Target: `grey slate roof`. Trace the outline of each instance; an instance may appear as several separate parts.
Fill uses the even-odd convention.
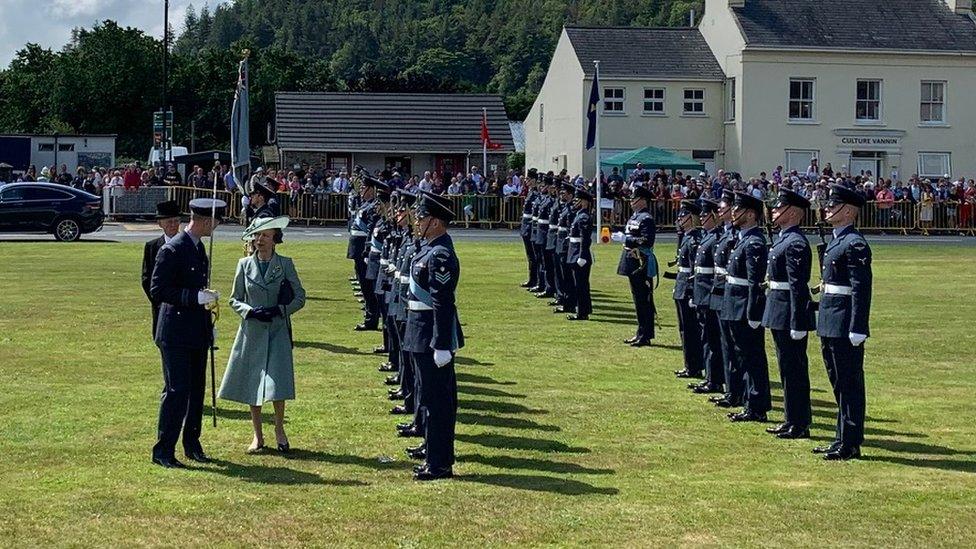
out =
[[[792,48],[834,48],[864,50],[878,49],[901,50],[976,51],[976,24],[966,16],[953,13],[943,0],[746,0],[744,7],[732,9],[741,28],[748,46],[758,46]]]
[[[725,76],[699,30],[695,28],[597,27],[566,27],[567,34],[587,77],[594,75],[593,60],[599,60],[601,78],[689,78],[715,80],[724,80]]]
[[[342,93],[316,93],[278,92],[275,99],[277,142],[281,149],[344,152],[410,152],[455,153],[478,152],[482,151],[481,134],[482,109],[487,108],[489,133],[492,140],[504,146],[496,152],[509,152],[514,150],[508,119],[501,97],[496,95],[468,94]]]

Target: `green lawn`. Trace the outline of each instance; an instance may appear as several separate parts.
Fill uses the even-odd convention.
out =
[[[875,295],[866,365],[869,416],[863,460],[828,464],[808,451],[832,434],[833,402],[817,345],[810,346],[815,420],[813,441],[777,441],[758,426],[733,424],[671,375],[681,362],[668,281],[656,293],[664,327],[657,341],[667,347],[632,349],[619,342],[632,334],[633,316],[625,280],[614,275],[617,248],[601,247],[594,272],[595,314],[591,323],[570,323],[516,287],[525,278],[521,244],[461,242],[460,312],[468,341],[459,366],[460,395],[456,480],[416,484],[402,450],[408,441],[395,438],[373,349],[379,334],[351,331],[360,315],[346,278],[351,269],[343,244],[285,243],[279,251],[294,258],[311,300],[294,319],[298,397],[287,409],[292,456],[243,454],[251,433],[244,407],[223,402],[217,429],[204,425],[203,446],[219,463],[186,471],[166,471],[150,464],[161,378],[158,354],[149,337],[149,309],[139,285],[141,244],[0,243],[0,488],[0,538],[4,546],[149,544],[429,546],[434,545],[767,545],[976,546],[976,423],[973,419],[976,298],[972,291],[973,247],[875,246]],[[218,244],[215,287],[227,296],[241,246]],[[225,306],[220,325],[219,377],[238,323]],[[775,384],[773,420],[781,417],[781,393]],[[770,349],[772,379],[779,377]]]

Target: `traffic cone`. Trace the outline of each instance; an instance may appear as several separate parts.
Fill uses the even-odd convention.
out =
[[[609,228],[605,226],[601,228],[600,242],[606,243],[610,242],[611,237]]]

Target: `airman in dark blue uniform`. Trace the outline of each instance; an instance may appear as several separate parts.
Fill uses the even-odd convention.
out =
[[[591,250],[593,228],[590,208],[594,198],[587,190],[580,188],[575,190],[575,215],[572,222],[567,243],[568,249],[566,261],[573,277],[575,314],[570,314],[567,318],[571,320],[587,320],[592,312],[592,303],[590,289],[590,273],[593,261]]]
[[[549,188],[549,192],[552,200],[549,212],[547,229],[545,237],[544,252],[544,260],[546,267],[546,278],[554,301],[549,302],[550,307],[560,305],[559,301],[562,293],[560,286],[561,267],[559,266],[556,251],[556,245],[558,233],[558,223],[562,206],[560,198],[560,192],[563,182],[561,178],[557,178]]]
[[[694,262],[699,244],[704,235],[698,224],[698,217],[701,212],[700,206],[693,200],[682,200],[676,216],[677,231],[682,235],[677,256],[677,270],[673,292],[681,335],[684,361],[684,368],[675,372],[678,378],[701,378],[704,367],[700,330],[696,308],[693,298],[694,288]]]
[[[748,194],[736,192],[732,213],[732,222],[739,232],[739,238],[728,259],[725,292],[721,317],[730,323],[731,339],[735,360],[744,377],[744,410],[739,413],[730,413],[729,418],[734,422],[751,421],[765,422],[771,406],[771,399],[768,375],[768,364],[765,350],[764,331],[761,322],[765,306],[765,294],[762,288],[766,273],[768,247],[759,222],[764,219],[764,203]]]
[[[738,232],[731,222],[731,212],[734,201],[734,192],[726,188],[722,193],[717,214],[723,229],[713,253],[715,269],[715,273],[710,302],[710,308],[717,313],[720,332],[720,341],[725,383],[725,394],[709,398],[718,407],[728,408],[741,406],[744,389],[743,373],[738,369],[733,350],[730,322],[721,317],[725,293],[728,259],[738,240]]]
[[[575,188],[569,181],[563,181],[560,186],[559,195],[560,200],[556,226],[554,261],[557,274],[557,301],[554,313],[574,313],[576,303],[574,279],[572,269],[567,259],[569,247],[568,239],[572,222],[576,214],[573,204]]]
[[[249,195],[250,201],[249,208],[252,213],[247,216],[248,221],[258,218],[273,217],[277,217],[280,215],[277,201],[275,199],[276,192],[271,189],[265,182],[255,181]]]
[[[383,345],[374,349],[375,354],[389,354],[390,346],[389,338],[390,334],[386,321],[387,311],[386,303],[384,298],[386,273],[383,258],[386,242],[393,228],[389,215],[391,194],[389,186],[380,181],[375,186],[377,202],[375,219],[370,231],[371,235],[367,257],[367,265],[365,278],[372,289],[373,299],[375,303],[378,318],[384,321],[382,332],[383,338]]]
[[[539,188],[539,198],[534,202],[531,237],[533,248],[533,252],[537,262],[536,286],[529,288],[530,292],[542,297],[551,297],[551,289],[547,284],[546,267],[544,257],[545,238],[548,232],[548,218],[552,200],[548,191],[549,187],[555,184],[552,171],[543,176]]]
[[[846,460],[859,457],[864,437],[865,400],[864,370],[864,342],[870,336],[869,321],[872,292],[872,254],[868,243],[854,226],[865,199],[855,192],[840,185],[832,185],[825,211],[825,221],[832,225],[834,238],[827,247],[824,255],[817,332],[821,339],[822,354],[838,407],[835,439],[830,445],[813,449],[829,460]]]
[[[361,172],[360,176],[361,180],[360,191],[362,202],[353,217],[347,250],[347,258],[354,261],[355,272],[364,301],[364,321],[355,327],[356,331],[375,330],[378,326],[378,308],[375,301],[373,284],[366,277],[367,266],[366,257],[370,246],[371,232],[377,216],[376,212],[377,202],[375,198],[375,186],[379,181]]]
[[[807,354],[808,333],[815,328],[815,312],[809,287],[812,259],[810,243],[799,226],[811,204],[807,199],[789,189],[781,189],[772,211],[772,224],[781,231],[769,251],[767,274],[769,291],[767,296],[762,326],[770,330],[774,341],[784,395],[784,422],[774,427],[766,431],[784,439],[808,438],[811,415],[809,369]]]
[[[409,352],[403,348],[407,314],[407,303],[409,299],[409,273],[413,255],[420,249],[420,242],[414,236],[412,223],[413,219],[411,208],[416,199],[416,195],[407,191],[400,191],[396,221],[403,234],[397,250],[391,291],[394,295],[391,307],[400,343],[399,374],[386,379],[390,383],[399,383],[399,388],[390,391],[390,400],[403,400],[404,403],[391,409],[391,414],[413,414],[415,418],[414,424],[422,424],[417,416],[416,398],[418,394],[414,366],[411,361]]]
[[[185,455],[192,460],[205,463],[210,461],[200,443],[208,351],[213,341],[213,327],[209,308],[220,298],[216,291],[208,289],[208,274],[209,262],[202,238],[210,235],[222,218],[226,202],[209,199],[197,199],[190,202],[191,216],[190,224],[161,248],[157,254],[150,286],[150,296],[160,307],[155,343],[161,351],[164,385],[160,405],[157,441],[152,450],[152,462],[167,468],[185,467],[175,457],[175,446],[182,430],[182,440]],[[216,218],[211,217],[214,207]]]
[[[613,234],[613,240],[624,243],[617,269],[617,274],[628,278],[638,322],[636,334],[624,342],[636,347],[648,346],[654,337],[654,322],[656,311],[653,298],[653,282],[658,273],[658,264],[653,250],[656,234],[656,226],[653,218],[648,209],[648,205],[654,196],[645,186],[636,186],[631,201],[633,213],[626,225],[623,233]]]
[[[536,189],[538,174],[536,168],[530,168],[525,181],[528,190],[524,200],[520,229],[520,233],[526,253],[529,275],[529,279],[520,286],[524,288],[535,288],[538,284],[537,276],[539,270],[538,261],[536,257],[532,239],[533,223],[533,213],[536,203],[540,199],[540,194]]]
[[[715,254],[720,239],[724,232],[718,217],[719,203],[704,198],[699,201],[701,209],[700,219],[702,226],[703,235],[696,251],[693,267],[694,273],[692,302],[697,316],[702,347],[702,358],[705,370],[705,381],[690,387],[695,393],[722,393],[724,384],[724,372],[723,353],[721,343],[721,331],[717,311],[711,308],[715,275]]]
[[[448,224],[454,217],[449,200],[424,191],[417,202],[418,233],[424,243],[413,259],[410,273],[407,323],[404,338],[404,349],[409,351],[420,380],[420,393],[419,404],[425,417],[424,448],[425,462],[414,471],[416,480],[433,480],[453,476],[455,426],[457,409],[457,383],[454,367],[454,352],[463,347],[464,341],[455,301],[455,294],[460,273],[459,263],[451,238],[447,233]]]

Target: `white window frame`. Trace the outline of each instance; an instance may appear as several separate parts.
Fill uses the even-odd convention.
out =
[[[920,177],[936,178],[940,178],[947,174],[952,174],[951,163],[951,153],[942,151],[919,151],[917,158],[917,172]],[[944,170],[940,170],[939,173],[923,173],[923,156],[941,156],[944,160]]]
[[[947,124],[946,105],[947,82],[938,80],[922,80],[920,83],[920,116],[919,120],[921,125],[943,125]],[[924,91],[927,85],[931,86],[936,85],[941,86],[941,101],[936,101],[932,99],[931,94],[928,101],[926,101]],[[926,120],[923,115],[923,111],[926,106],[933,106],[938,104],[941,108],[941,118]]]
[[[626,88],[614,86],[603,86],[602,109],[603,113],[609,115],[626,115]],[[610,105],[619,105],[619,110],[606,108]],[[620,97],[616,96],[616,91],[620,91]]]
[[[879,124],[883,123],[883,79],[857,79],[855,86],[855,124]],[[877,83],[878,89],[877,99],[858,99],[858,88],[861,83]],[[868,103],[877,101],[877,118],[858,118],[858,106],[862,101]]]
[[[820,151],[811,149],[785,149],[784,167],[787,175],[793,170],[797,170],[798,174],[805,174],[807,169],[811,164],[811,160],[816,157],[819,161],[820,155]],[[799,156],[802,155],[806,157],[806,159],[802,166],[794,166],[791,160],[793,155]]]
[[[650,116],[666,116],[666,102],[667,92],[665,87],[644,87],[642,93],[643,97],[642,104],[642,114]],[[648,91],[660,92],[660,98],[648,98],[647,95]],[[660,104],[660,110],[648,110],[647,107],[648,103]]]
[[[788,85],[788,120],[792,122],[811,122],[816,121],[817,117],[816,96],[816,78],[802,77],[790,77]],[[798,103],[798,111],[802,111],[803,105],[809,103],[810,117],[796,117],[792,116],[792,108],[794,103]],[[800,84],[800,97],[794,98],[792,94],[792,87],[794,83]],[[803,97],[803,83],[810,83],[810,95],[809,99]]]
[[[705,88],[683,88],[683,104],[682,115],[687,116],[702,117],[707,116],[705,109]],[[701,92],[701,99],[691,98],[693,99],[688,99],[688,92]],[[697,104],[701,104],[701,111],[688,110],[688,105],[694,105]]]
[[[736,119],[736,77],[731,77],[726,80],[726,112],[725,121],[730,122],[734,122]]]

